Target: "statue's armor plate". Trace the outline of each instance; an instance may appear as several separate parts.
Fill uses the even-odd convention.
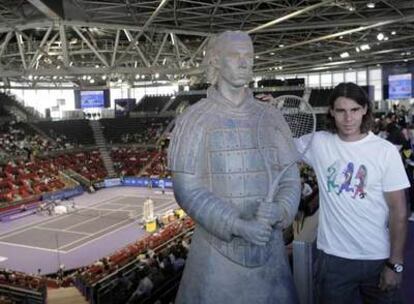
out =
[[[181,136],[186,138],[185,148],[174,147],[178,142],[173,143],[171,153],[170,166],[172,170],[196,174],[203,177],[210,192],[224,200],[230,202],[236,206],[241,218],[247,220],[254,218],[258,205],[258,201],[266,197],[269,186],[269,178],[265,165],[265,158],[272,170],[272,179],[280,172],[280,168],[289,163],[292,158],[292,146],[288,144],[286,130],[281,126],[281,114],[275,114],[276,110],[269,106],[253,102],[242,108],[234,109],[220,106],[220,111],[214,111],[213,105],[218,101],[206,99],[197,104],[190,115],[184,118],[192,121],[182,123],[187,124],[186,131]],[[231,241],[223,240],[199,227],[203,235],[217,250],[230,259],[245,266],[253,267],[263,265],[270,255],[271,241],[265,246],[257,246],[238,237],[233,237]],[[272,233],[281,233],[277,229]]]

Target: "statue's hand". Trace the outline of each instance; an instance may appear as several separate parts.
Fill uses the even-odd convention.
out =
[[[282,222],[283,220],[283,212],[282,208],[279,203],[273,202],[269,202],[261,201],[258,208],[256,215],[257,220],[261,222],[269,224],[271,226],[277,225],[277,224]]]
[[[241,237],[245,240],[256,245],[261,246],[265,246],[269,241],[271,236],[272,230],[271,226],[265,223],[253,220],[249,221],[238,219],[234,225],[234,234]]]

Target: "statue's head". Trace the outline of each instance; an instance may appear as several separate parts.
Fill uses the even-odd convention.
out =
[[[204,64],[206,68],[207,76],[207,81],[213,85],[215,85],[220,81],[227,82],[230,86],[241,87],[249,83],[252,78],[252,73],[254,53],[253,46],[251,39],[247,33],[239,31],[226,31],[211,39],[206,51],[206,56],[204,60]]]

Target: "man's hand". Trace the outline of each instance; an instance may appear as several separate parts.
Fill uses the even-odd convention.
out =
[[[255,220],[249,221],[238,219],[234,224],[233,231],[234,229],[234,234],[241,237],[245,240],[256,245],[261,246],[265,246],[269,242],[271,235],[272,229],[270,225]]]
[[[389,291],[396,288],[399,288],[402,281],[402,275],[401,273],[397,273],[390,269],[386,266],[384,266],[384,268],[380,276],[379,288],[384,291]]]
[[[264,102],[271,102],[275,100],[275,98],[270,94],[258,94],[254,97],[257,99]]]
[[[261,201],[258,208],[256,215],[257,220],[268,224],[271,226],[273,226],[283,221],[283,210],[279,204],[274,202],[266,203],[268,202]]]

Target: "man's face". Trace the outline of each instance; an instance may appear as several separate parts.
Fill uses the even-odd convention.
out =
[[[361,138],[361,126],[363,117],[367,112],[367,106],[363,107],[356,102],[352,99],[344,97],[338,97],[334,103],[333,109],[330,110],[330,114],[333,116],[339,137],[346,141],[355,141]]]
[[[216,64],[219,71],[219,82],[222,81],[235,88],[242,87],[248,83],[252,79],[253,56],[253,48],[251,42],[248,39],[242,40],[229,41],[228,43],[224,43],[220,51]]]

